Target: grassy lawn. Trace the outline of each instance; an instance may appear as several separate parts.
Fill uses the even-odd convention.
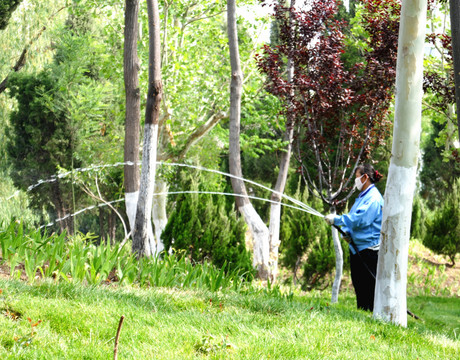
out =
[[[460,298],[413,297],[408,300],[409,308],[424,320],[419,322],[410,318],[407,329],[372,320],[371,314],[356,310],[353,294],[343,294],[338,305],[328,305],[329,294],[311,293],[305,296],[297,296],[291,301],[262,294],[214,293],[197,290],[182,290],[163,288],[140,289],[131,287],[87,286],[70,283],[55,284],[49,280],[30,285],[20,281],[0,279],[1,298],[0,335],[0,359],[112,359],[116,331],[121,314],[126,317],[121,332],[118,359],[193,359],[198,358],[223,359],[460,359]]]

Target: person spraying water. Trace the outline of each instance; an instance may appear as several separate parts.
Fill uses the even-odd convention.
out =
[[[383,211],[382,210],[384,202],[381,194],[375,185],[383,176],[369,164],[365,164],[357,167],[355,174],[355,186],[360,193],[349,213],[340,216],[333,214],[328,214],[324,218],[327,223],[336,227],[340,226],[342,235],[349,244],[350,256],[350,263],[352,283],[357,297],[357,308],[373,312],[375,286],[376,280],[375,280],[380,242],[380,235]]]

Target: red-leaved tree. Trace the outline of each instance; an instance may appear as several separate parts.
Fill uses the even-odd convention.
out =
[[[389,123],[387,116],[394,89],[400,4],[398,0],[362,0],[365,10],[362,23],[367,36],[365,49],[361,49],[362,61],[355,64],[345,64],[342,57],[346,49],[345,38],[346,22],[337,20],[337,5],[336,1],[312,0],[301,9],[289,9],[279,4],[274,7],[274,15],[280,25],[279,46],[265,46],[262,54],[258,56],[259,69],[268,77],[267,90],[278,97],[284,105],[285,112],[293,119],[297,146],[296,153],[299,163],[299,167],[310,190],[335,212],[350,198],[353,192],[352,186],[356,167],[370,155],[373,149],[383,144],[388,137]],[[332,292],[332,302],[337,302],[342,273],[343,255],[337,232],[334,228],[332,232],[336,257],[336,272]],[[285,72],[287,59],[292,59],[294,70],[293,81],[287,82]],[[293,13],[291,21],[285,14]]]

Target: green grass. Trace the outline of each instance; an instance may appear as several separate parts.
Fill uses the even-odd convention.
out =
[[[262,293],[215,292],[158,287],[144,288],[105,286],[86,286],[82,284],[46,281],[29,284],[20,281],[0,279],[2,314],[0,318],[0,359],[113,359],[114,338],[121,314],[125,316],[120,338],[119,359],[424,359],[460,359],[460,300],[456,298],[415,297],[409,299],[409,306],[423,321],[409,319],[408,328],[403,328],[373,320],[371,314],[355,309],[354,295],[342,294],[338,304],[328,305],[329,294],[313,292],[305,296],[294,296],[292,300]],[[31,336],[31,323],[43,320],[35,328],[35,333]]]

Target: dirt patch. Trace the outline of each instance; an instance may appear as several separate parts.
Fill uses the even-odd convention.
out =
[[[7,264],[4,264],[0,265],[0,278],[12,279],[11,273],[11,269],[9,265]],[[15,267],[13,274],[17,274],[20,273],[20,275],[19,279],[23,281],[27,281],[28,278],[25,274],[25,269],[23,264],[20,264]],[[0,257],[0,261],[4,261]]]

